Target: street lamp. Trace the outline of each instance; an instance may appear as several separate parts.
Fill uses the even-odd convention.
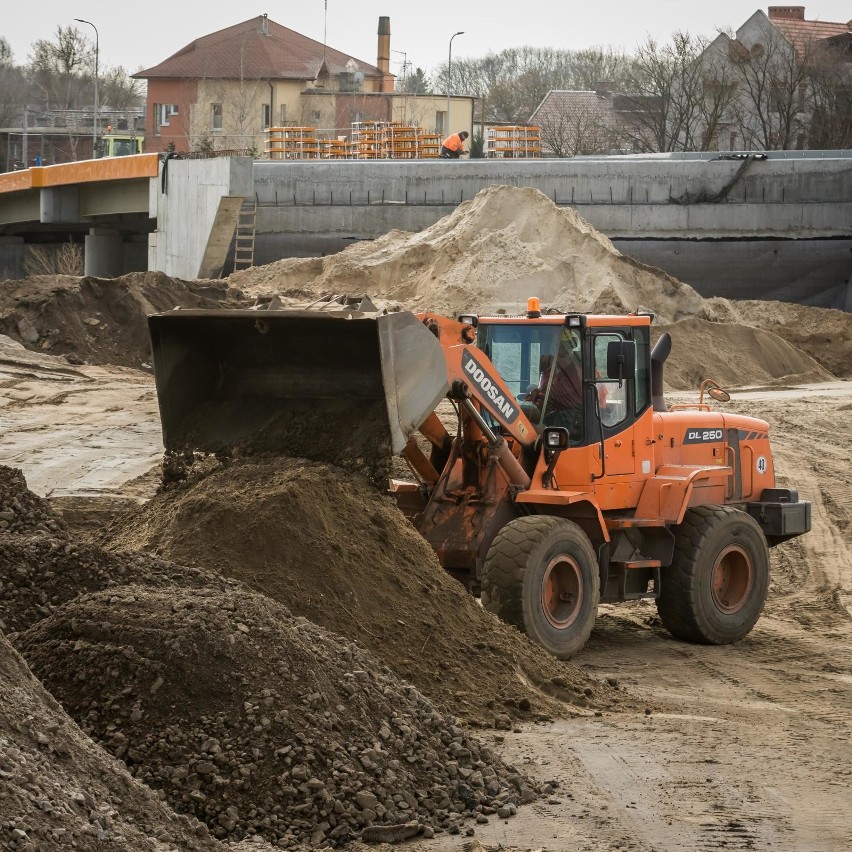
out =
[[[99,37],[97,27],[89,21],[82,19],[74,19],[75,21],[92,26],[95,32],[96,39],[95,48],[95,63],[94,86],[94,104],[93,127],[93,140],[92,159],[96,158],[98,121],[98,86],[99,64]]]
[[[459,31],[452,36],[449,42],[448,70],[447,75],[447,124],[446,133],[449,133],[450,111],[451,79],[452,51],[452,43],[455,37],[464,34],[464,31]]]

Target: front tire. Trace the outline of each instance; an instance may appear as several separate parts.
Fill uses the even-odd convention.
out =
[[[720,506],[700,506],[687,511],[683,521],[675,531],[675,551],[672,565],[664,569],[657,609],[664,626],[677,638],[701,644],[731,644],[741,639],[751,631],[762,612],[769,585],[769,556],[767,544],[759,525],[748,514],[732,507]]]
[[[484,565],[482,580],[482,605],[506,622],[515,626],[559,659],[567,659],[579,652],[589,638],[596,617],[600,594],[599,570],[595,553],[587,536],[575,523],[561,518],[537,515],[515,519],[500,530],[489,549]]]

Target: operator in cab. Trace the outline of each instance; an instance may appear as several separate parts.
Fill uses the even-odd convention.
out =
[[[545,360],[541,374],[538,387],[546,403],[543,421],[547,426],[566,426],[574,435],[580,432],[582,420],[583,380],[579,338],[575,332],[566,328],[562,333],[555,358]]]
[[[447,137],[443,142],[441,146],[440,157],[447,159],[457,159],[465,152],[464,143],[469,135],[467,131],[461,131]]]

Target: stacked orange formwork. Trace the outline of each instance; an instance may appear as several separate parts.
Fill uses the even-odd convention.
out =
[[[501,127],[488,128],[486,135],[485,148],[486,156],[490,158],[536,158],[541,156],[540,126],[505,126]]]
[[[315,159],[319,157],[321,152],[319,141],[316,136],[316,127],[298,126],[290,127],[271,127],[266,130],[266,154],[271,159]]]
[[[418,136],[418,157],[422,159],[427,158],[438,158],[440,153],[441,138],[438,134],[426,133],[420,132]]]
[[[421,127],[392,122],[352,122],[350,138],[319,138],[316,127],[299,126],[281,127],[271,127],[266,130],[265,154],[270,160],[336,159],[426,159],[439,157],[440,139],[438,134],[424,132]]]

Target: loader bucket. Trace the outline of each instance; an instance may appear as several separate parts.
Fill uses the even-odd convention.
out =
[[[153,361],[165,449],[173,451],[200,451],[230,455],[262,452],[309,458],[339,464],[355,456],[396,455],[448,390],[445,360],[438,340],[413,313],[403,312],[378,316],[299,310],[177,310],[149,316]]]

